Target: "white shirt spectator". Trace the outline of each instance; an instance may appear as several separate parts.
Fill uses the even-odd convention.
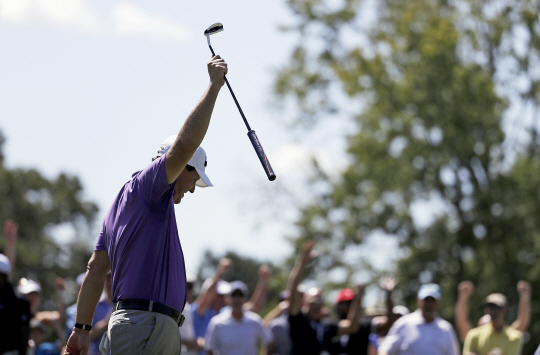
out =
[[[433,355],[459,355],[457,339],[454,331],[450,323],[437,316],[432,322],[426,322],[419,309],[418,310],[402,317],[394,323],[388,334],[378,349],[380,354],[397,355],[422,355],[426,354]]]
[[[185,317],[183,325],[179,328],[182,341],[187,340],[195,340],[195,334],[193,322],[193,316],[191,308],[191,304],[186,303],[183,313],[182,313]],[[188,351],[184,344],[182,346],[181,353],[185,355],[196,355],[198,351],[192,350]]]
[[[258,341],[264,345],[272,341],[272,336],[270,332],[262,327],[261,317],[255,313],[248,311],[243,311],[243,316],[241,320],[237,320],[232,317],[230,309],[221,313],[212,318],[208,326],[205,338],[205,349],[219,355],[257,355],[258,351]]]

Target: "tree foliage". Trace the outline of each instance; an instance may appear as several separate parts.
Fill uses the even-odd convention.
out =
[[[314,239],[322,252],[319,269],[342,268],[351,276],[361,267],[360,261],[348,255],[375,233],[388,235],[399,242],[401,257],[396,266],[403,294],[411,306],[420,283],[439,282],[444,289],[443,316],[452,319],[457,283],[470,278],[477,285],[476,306],[488,293],[504,292],[512,305],[517,304],[516,284],[521,279],[532,281],[534,290],[540,289],[539,268],[536,261],[540,246],[538,166],[540,162],[537,118],[540,50],[539,2],[524,0],[510,1],[382,0],[375,2],[352,0],[334,2],[319,0],[289,0],[288,4],[298,22],[290,30],[298,31],[301,41],[292,53],[289,64],[280,71],[275,85],[277,96],[291,99],[300,110],[300,121],[312,123],[334,114],[349,115],[350,107],[360,107],[350,115],[357,129],[348,136],[347,150],[351,163],[337,179],[331,179],[322,171],[314,179],[318,193],[311,204],[304,206],[297,222],[298,235],[294,242],[297,247],[306,239]],[[534,306],[530,331],[534,340],[540,338],[540,308]],[[540,295],[533,293],[533,300],[540,300]],[[475,318],[481,315],[473,307]]]
[[[3,225],[4,221],[10,219],[18,223],[17,255],[11,278],[14,284],[22,277],[30,278],[40,282],[43,290],[43,306],[47,307],[46,301],[55,298],[54,280],[57,276],[74,278],[86,269],[86,265],[91,254],[90,235],[93,221],[98,210],[96,204],[82,199],[82,186],[78,178],[61,173],[55,179],[48,179],[35,169],[9,169],[5,166],[2,151],[4,139],[0,132],[0,202],[0,221]],[[5,238],[0,238],[0,249],[4,250],[6,242]],[[60,237],[60,228],[63,232]]]

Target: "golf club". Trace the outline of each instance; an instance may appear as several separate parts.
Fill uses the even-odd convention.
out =
[[[226,77],[224,79],[238,109],[241,115],[248,130],[247,134],[269,179],[271,181],[275,180],[276,176],[265,154],[261,144],[254,130],[252,130],[241,108],[229,83]],[[223,25],[220,23],[215,23],[208,27],[204,32],[207,39],[208,45],[213,56],[215,56],[214,51],[210,43],[210,35],[223,31]]]

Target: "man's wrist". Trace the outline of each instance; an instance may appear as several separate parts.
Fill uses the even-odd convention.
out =
[[[86,331],[90,331],[92,328],[92,326],[90,325],[83,324],[79,323],[75,323],[74,328],[74,329],[78,329]]]

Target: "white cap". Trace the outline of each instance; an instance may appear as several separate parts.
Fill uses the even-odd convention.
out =
[[[397,305],[393,307],[392,312],[392,313],[397,314],[402,316],[407,314],[410,312],[408,308],[402,305]]]
[[[441,293],[439,285],[433,283],[429,283],[421,286],[418,292],[418,299],[422,300],[428,297],[432,297],[437,300],[441,300]]]
[[[219,295],[226,295],[230,293],[231,288],[231,284],[228,282],[223,280],[219,280],[216,287],[216,293]]]
[[[230,288],[230,284],[227,282],[221,279],[219,279],[216,286],[216,293],[220,295],[225,295],[229,293]],[[202,284],[200,292],[201,294],[207,291],[210,286],[214,281],[213,278],[207,278],[203,284]]]
[[[10,276],[9,275],[11,271],[11,265],[9,260],[4,254],[0,254],[0,273],[4,274],[8,276]]]
[[[188,163],[188,165],[194,167],[198,174],[199,174],[200,178],[196,183],[197,186],[202,187],[209,187],[213,186],[205,171],[207,164],[206,154],[203,148],[199,146]],[[167,138],[161,145],[156,156],[160,157],[166,153],[171,147],[174,143],[177,137],[176,135]]]
[[[229,294],[232,294],[233,292],[238,290],[241,291],[244,296],[247,296],[249,291],[247,286],[244,282],[237,280],[236,281],[232,281],[230,284],[230,289]]]
[[[35,281],[29,279],[23,278],[19,281],[19,284],[17,290],[21,295],[26,295],[32,292],[41,292],[41,289],[40,284]]]
[[[187,272],[186,273],[186,282],[191,283],[195,283],[197,281],[197,277],[193,273]]]

